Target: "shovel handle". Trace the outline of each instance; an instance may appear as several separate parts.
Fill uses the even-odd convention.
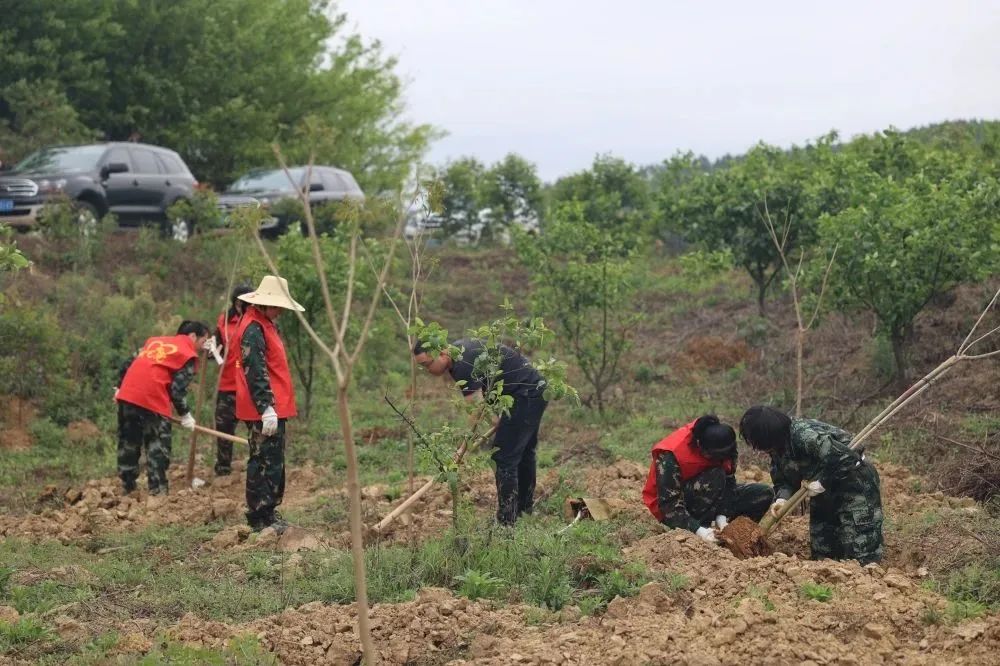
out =
[[[250,444],[247,439],[212,429],[197,424],[193,427],[196,431],[235,443],[246,445]],[[180,423],[179,419],[175,417],[171,417],[171,420],[175,423]]]

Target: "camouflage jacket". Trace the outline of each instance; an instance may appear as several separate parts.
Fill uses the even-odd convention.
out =
[[[241,342],[241,354],[243,370],[248,384],[251,398],[261,415],[269,407],[274,405],[274,397],[270,384],[270,377],[267,369],[266,356],[266,344],[263,330],[259,324],[255,322],[249,324],[243,334]]]
[[[666,450],[656,457],[656,481],[658,506],[663,517],[661,521],[666,527],[687,529],[694,532],[701,526],[700,521],[690,513],[686,504],[684,484],[682,480],[680,466],[674,454]],[[725,485],[718,505],[720,513],[728,515],[729,502],[736,484],[735,474],[736,460],[734,456],[733,463],[734,473],[725,475]]]
[[[771,475],[777,498],[787,499],[799,489],[803,481],[817,480],[828,490],[833,488],[857,466],[861,458],[859,453],[850,449],[851,434],[837,427],[813,419],[792,419],[790,444],[782,453],[771,455]]]

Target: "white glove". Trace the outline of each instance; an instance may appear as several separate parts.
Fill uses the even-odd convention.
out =
[[[772,516],[776,518],[782,507],[787,501],[787,500],[783,498],[779,498],[774,501],[769,510],[769,511]]]
[[[273,435],[277,432],[278,424],[278,418],[274,409],[273,406],[269,406],[262,414],[262,427],[261,432],[266,437]]]
[[[224,361],[220,353],[217,342],[214,336],[208,337],[203,345],[203,349],[209,352],[214,358],[218,365],[222,365]]]
[[[113,398],[115,402],[117,402],[119,394],[119,388],[117,387],[116,386],[114,390],[114,394]]]
[[[826,490],[820,482],[817,480],[808,482],[805,486],[809,497],[813,497],[822,493]]]
[[[195,427],[196,423],[194,418],[191,412],[189,412],[180,417],[180,426],[186,430],[193,431]]]
[[[696,532],[697,536],[703,540],[710,543],[717,543],[717,539],[715,533],[711,528],[707,527],[699,527]]]
[[[725,528],[728,523],[728,518],[724,515],[719,515],[715,517],[715,522],[717,529],[722,530]]]

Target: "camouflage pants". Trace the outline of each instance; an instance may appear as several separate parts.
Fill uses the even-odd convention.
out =
[[[118,402],[118,445],[117,452],[118,474],[126,490],[130,491],[135,488],[139,472],[139,462],[142,451],[146,452],[148,487],[150,494],[165,493],[168,489],[167,471],[170,465],[171,449],[171,424],[170,420],[156,413],[130,403]]]
[[[881,504],[879,474],[869,463],[863,462],[842,481],[810,500],[810,531],[812,559],[854,559],[863,564],[881,561],[883,554],[883,537],[882,533],[883,515]]]
[[[247,423],[250,427],[249,444],[249,456],[246,472],[246,485],[247,519],[251,526],[259,527],[269,525],[274,519],[274,511],[282,502],[285,485],[285,473],[284,460],[286,419],[279,419],[277,432],[272,436],[264,437],[261,432],[261,422]]]
[[[496,468],[495,475],[498,501],[497,522],[504,525],[513,525],[521,514],[532,512],[534,491],[536,483],[536,452],[540,425],[547,403],[543,398],[516,398],[509,415],[501,418],[494,441],[496,449],[492,455]]]
[[[727,490],[726,474],[720,466],[706,471],[684,483],[685,506],[691,516],[705,526],[709,525],[717,515],[724,515],[730,520],[739,516],[746,516],[757,522],[761,519],[773,501],[773,490],[771,486],[759,483],[737,484]]]
[[[238,421],[235,416],[236,393],[227,391],[220,391],[217,395],[215,414],[215,430],[232,435],[235,432]],[[216,460],[214,468],[216,475],[223,475],[231,473],[233,453],[233,443],[224,439],[218,438],[216,445]]]

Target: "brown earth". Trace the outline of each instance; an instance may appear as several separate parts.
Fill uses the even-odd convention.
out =
[[[890,531],[884,564],[862,567],[852,562],[808,561],[807,517],[791,516],[771,535],[775,555],[743,560],[684,531],[661,531],[645,538],[626,539],[625,557],[642,563],[668,581],[647,584],[636,598],[612,600],[603,616],[583,617],[575,606],[556,613],[529,606],[467,600],[440,589],[423,589],[412,603],[376,604],[371,611],[375,641],[383,663],[394,664],[674,664],[798,663],[803,664],[971,664],[1000,663],[1000,620],[995,615],[947,626],[927,620],[941,616],[946,600],[921,586],[921,580],[948,552],[969,553],[977,540],[953,528],[980,511],[972,500],[919,491],[922,480],[898,466],[880,465],[886,513],[897,525],[923,525],[929,512],[938,517],[930,529]],[[208,550],[264,548],[289,552],[347,546],[345,525],[321,531],[294,529],[281,536],[266,531],[252,539],[242,523],[242,475],[216,479],[199,469],[209,482],[197,491],[181,490],[165,498],[122,498],[114,478],[92,482],[59,496],[67,505],[14,519],[0,516],[0,534],[44,538],[80,539],[96,528],[128,530],[157,522],[207,522],[221,518],[228,524],[205,545]],[[206,620],[189,614],[170,627],[137,618],[118,652],[143,654],[164,634],[183,643],[219,648],[232,638],[250,633],[285,664],[357,664],[360,650],[353,606],[314,602],[270,617],[234,624]],[[593,495],[612,498],[629,523],[658,530],[637,496],[648,469],[634,462],[619,461],[585,471],[582,482]],[[416,532],[418,537],[441,533],[450,522],[450,497],[445,486],[437,486],[412,515],[410,529],[387,534],[389,540]],[[289,472],[287,506],[307,506],[319,497],[343,493],[323,488],[318,472],[302,467]],[[471,475],[465,490],[484,514],[492,504],[494,493],[489,472]],[[364,488],[366,515],[377,518],[391,508],[386,485]],[[68,615],[52,620],[65,641],[85,642],[92,632]],[[832,596],[827,602],[808,598],[803,589],[808,584],[829,586]],[[70,567],[44,576],[72,580],[86,573]],[[764,480],[766,471],[751,467],[739,472],[744,481]],[[542,495],[556,480],[547,476],[539,481]],[[181,470],[174,470],[174,487],[182,486]]]

